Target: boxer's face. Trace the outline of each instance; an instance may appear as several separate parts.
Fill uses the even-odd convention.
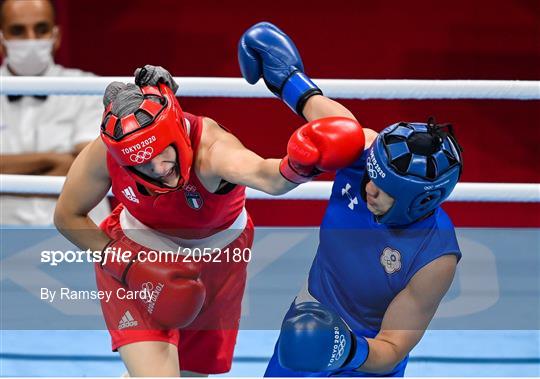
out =
[[[140,165],[134,166],[134,169],[151,178],[157,180],[170,187],[174,187],[178,184],[179,178],[179,173],[177,161],[177,155],[175,150],[172,146],[168,146],[158,155],[148,162]]]
[[[387,212],[392,206],[395,200],[381,189],[376,186],[371,180],[366,185],[366,196],[367,206],[368,210],[372,212],[376,216],[381,216]]]

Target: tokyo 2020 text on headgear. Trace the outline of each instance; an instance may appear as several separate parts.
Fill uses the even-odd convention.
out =
[[[392,207],[383,215],[376,219],[381,223],[392,225],[405,225],[410,224],[422,218],[439,206],[451,193],[458,181],[462,171],[462,164],[461,149],[454,136],[452,126],[448,124],[436,125],[431,117],[427,123],[408,123],[402,122],[394,124],[384,129],[379,135],[369,150],[366,165],[366,172],[370,180],[378,187],[391,196],[394,200]]]
[[[136,182],[157,193],[165,193],[182,188],[188,181],[192,164],[193,156],[190,139],[185,123],[182,110],[172,90],[163,83],[159,83],[158,86],[145,86],[140,88],[144,99],[138,108],[132,113],[120,118],[112,113],[113,100],[105,109],[101,126],[101,137],[111,155],[127,172]],[[133,167],[147,162],[157,156],[168,146],[172,146],[176,149],[180,177],[178,183],[175,187],[170,187],[137,171]],[[151,118],[141,123],[137,117],[141,111]]]

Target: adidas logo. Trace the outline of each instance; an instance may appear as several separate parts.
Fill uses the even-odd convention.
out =
[[[132,316],[129,311],[126,311],[119,322],[118,329],[123,329],[136,326],[138,325],[138,323]]]
[[[129,200],[135,203],[139,203],[139,199],[137,197],[131,186],[129,186],[122,190],[123,195]]]

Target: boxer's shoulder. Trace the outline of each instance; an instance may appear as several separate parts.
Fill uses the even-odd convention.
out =
[[[216,142],[226,139],[230,134],[227,130],[223,128],[214,120],[210,118],[206,117],[201,117],[201,135],[199,144],[197,148],[197,156],[199,160],[205,160],[208,156],[209,150],[214,146]]]
[[[80,153],[81,159],[86,162],[87,172],[96,177],[103,178],[109,178],[109,173],[107,167],[107,150],[105,145],[99,136],[98,138],[88,144]]]
[[[202,116],[201,118],[202,122],[202,135],[208,139],[217,139],[231,133],[228,129],[221,125],[216,121],[211,118]]]
[[[215,166],[215,162],[224,158],[220,152],[219,144],[239,144],[239,141],[225,128],[213,119],[206,117],[200,117],[201,123],[201,136],[196,150],[194,166],[199,178],[207,190],[212,192],[220,185],[222,178],[216,173]]]
[[[217,142],[236,145],[240,143],[236,137],[227,128],[216,121],[210,118],[206,117],[201,117],[202,121],[201,128],[202,128],[200,141],[199,146],[199,152],[204,152],[210,150]]]

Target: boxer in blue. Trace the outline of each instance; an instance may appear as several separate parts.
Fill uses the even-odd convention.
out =
[[[439,205],[450,195],[462,172],[461,150],[450,125],[438,125],[430,118],[427,123],[397,123],[386,128],[380,134],[364,128],[365,147],[354,164],[337,171],[330,200],[320,230],[320,243],[305,287],[293,302],[283,321],[280,335],[265,374],[269,377],[326,376],[403,376],[409,353],[420,340],[452,282],[457,264],[461,256],[452,222]],[[259,23],[247,30],[240,40],[238,53],[241,70],[245,79],[252,84],[263,78],[268,88],[298,114],[310,121],[323,117],[336,116],[355,118],[348,110],[338,103],[323,96],[321,91],[304,73],[302,61],[293,41],[273,24]],[[307,181],[321,172],[310,165],[288,167],[298,174],[294,180],[298,183]],[[315,155],[307,137],[305,150]]]

